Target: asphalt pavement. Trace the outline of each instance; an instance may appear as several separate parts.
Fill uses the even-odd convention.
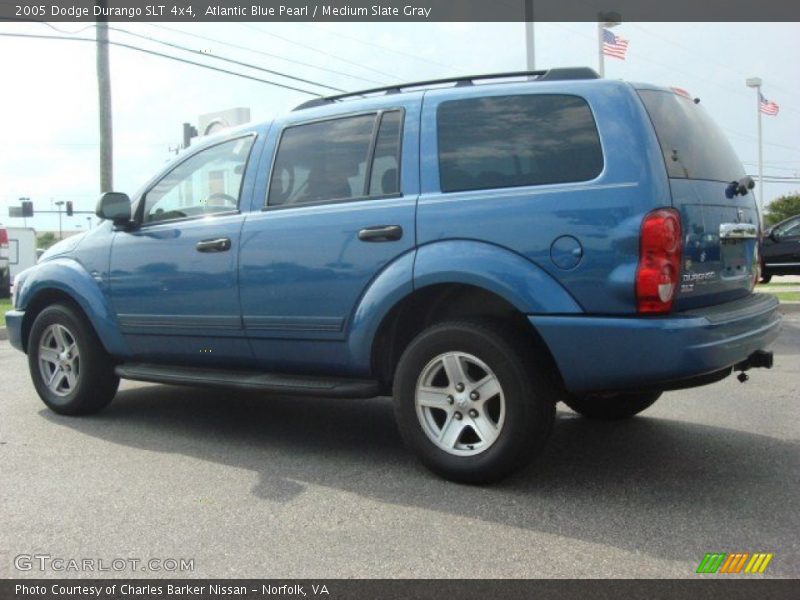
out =
[[[669,393],[641,416],[623,423],[587,422],[561,405],[553,435],[543,456],[519,475],[492,487],[470,487],[442,481],[419,466],[403,446],[394,425],[390,400],[298,399],[124,382],[114,402],[100,415],[81,418],[60,417],[43,407],[30,382],[25,357],[0,340],[0,577],[308,577],[700,577],[694,572],[706,552],[767,552],[775,554],[764,577],[800,577],[800,314],[788,315],[777,344],[774,370],[756,370],[745,385],[732,377],[708,387]],[[50,559],[91,559],[108,567],[114,559],[193,560],[193,571],[179,572],[126,567],[120,571],[69,571],[20,569],[19,556],[48,555]]]

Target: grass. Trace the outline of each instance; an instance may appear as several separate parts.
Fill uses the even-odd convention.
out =
[[[778,297],[781,302],[800,302],[800,292],[775,292],[774,295]]]
[[[785,287],[800,287],[800,283],[792,283],[786,282],[780,283],[772,282],[768,284],[759,284],[759,287],[767,289]]]
[[[0,320],[2,320],[2,326],[5,327],[5,312],[11,310],[12,307],[10,299],[0,299]]]

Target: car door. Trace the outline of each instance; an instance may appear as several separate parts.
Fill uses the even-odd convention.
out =
[[[118,231],[113,239],[110,263],[110,282],[112,301],[121,330],[135,358],[148,361],[214,365],[247,365],[252,355],[243,333],[237,283],[237,255],[243,217],[238,208],[243,189],[247,189],[246,166],[254,140],[254,135],[243,135],[203,148],[178,164],[152,185],[140,200],[135,218],[137,225],[126,231]]]
[[[351,315],[371,281],[388,265],[415,248],[415,210],[418,187],[417,151],[418,137],[418,101],[405,100],[383,108],[327,118],[306,119],[296,112],[273,129],[273,144],[268,143],[261,169],[269,168],[270,177],[260,212],[252,211],[244,224],[240,257],[240,279],[243,320],[256,360],[263,368],[271,370],[348,373],[351,365],[345,342]]]
[[[800,269],[800,218],[796,218],[780,224],[773,228],[764,244],[764,262],[767,268],[782,270]]]

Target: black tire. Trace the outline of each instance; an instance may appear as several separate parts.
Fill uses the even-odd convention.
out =
[[[103,347],[94,330],[79,310],[67,304],[56,304],[46,308],[35,319],[28,340],[28,358],[30,374],[38,395],[52,411],[65,415],[84,415],[98,412],[108,405],[116,393],[120,379],[114,374],[114,363]],[[63,339],[71,340],[77,348],[77,361],[73,357],[65,367],[74,375],[74,386],[65,381],[62,389],[54,390],[49,387],[43,371],[54,372],[58,369],[51,363],[40,367],[40,357],[44,351],[42,345],[48,345],[58,354],[58,343],[52,326],[60,326]]]
[[[772,274],[765,271],[762,271],[760,282],[763,284],[767,284],[771,281],[772,277]]]
[[[428,468],[444,478],[463,483],[479,484],[497,481],[507,476],[531,460],[544,445],[552,430],[559,389],[537,362],[534,347],[518,335],[500,325],[483,322],[464,321],[440,323],[422,332],[409,345],[398,362],[394,382],[394,407],[398,427],[405,442]],[[485,404],[467,404],[470,387],[458,395],[460,399],[447,411],[464,411],[462,431],[454,441],[453,452],[459,444],[467,448],[464,452],[475,452],[475,448],[462,440],[478,431],[470,425],[485,416],[473,408],[478,407],[489,419],[490,402],[503,403],[505,417],[493,431],[494,439],[486,448],[473,455],[455,455],[439,447],[426,432],[423,417],[418,416],[416,400],[417,385],[430,365],[447,353],[459,353],[467,362],[470,357],[477,359],[490,369],[501,390],[497,395],[486,394]],[[456,414],[444,411],[442,431]],[[474,380],[467,374],[467,385],[472,386],[485,379],[478,374]],[[447,386],[456,385],[447,378]]]
[[[619,420],[629,418],[645,410],[657,401],[662,394],[660,391],[650,392],[624,393],[607,395],[568,396],[563,400],[569,408],[587,418],[598,420]]]

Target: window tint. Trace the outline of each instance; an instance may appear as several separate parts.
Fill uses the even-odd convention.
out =
[[[437,113],[440,177],[441,188],[444,192],[591,180],[602,171],[603,157],[596,125],[587,103],[581,98],[563,95],[518,95],[449,101],[441,104]]]
[[[282,205],[363,197],[365,193],[366,166],[371,143],[375,118],[374,114],[325,121],[290,127],[283,132],[275,161],[268,197],[268,205]]]
[[[376,196],[389,195],[399,193],[400,189],[399,182],[399,161],[402,115],[401,111],[391,111],[383,114],[376,144],[370,180],[370,196]]]
[[[220,144],[201,151],[172,170],[152,188],[145,196],[144,223],[237,210],[241,184],[249,152],[253,142],[253,137],[247,137]]]
[[[701,179],[727,181],[737,180],[745,175],[742,165],[723,133],[711,119],[702,107],[696,104],[692,100],[667,91],[639,90],[639,94],[653,123],[663,154],[668,174],[670,178]]]

